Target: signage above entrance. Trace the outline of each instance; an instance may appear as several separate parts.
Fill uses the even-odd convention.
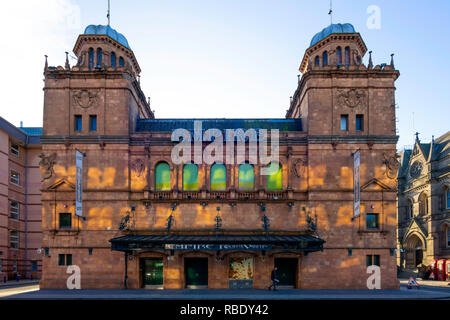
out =
[[[230,250],[270,250],[272,245],[266,244],[165,244],[165,249],[172,250]]]

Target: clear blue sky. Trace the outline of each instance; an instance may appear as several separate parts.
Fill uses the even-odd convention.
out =
[[[127,1],[111,0],[111,26],[125,35],[141,66],[141,85],[145,93],[152,97],[152,106],[158,118],[183,117],[284,117],[291,96],[296,88],[298,69],[302,56],[312,37],[330,23],[328,14],[329,0],[306,1],[296,0],[171,0]],[[399,142],[398,147],[413,144],[414,132],[419,130],[422,141],[429,141],[432,135],[439,136],[449,130],[450,70],[448,55],[450,48],[448,25],[450,18],[450,1],[397,1],[333,0],[333,22],[351,22],[362,36],[373,57],[374,64],[389,63],[391,53],[395,53],[395,64],[401,74],[396,83],[396,94]],[[75,12],[75,20],[54,19],[56,8],[50,18],[45,18],[51,8],[43,8],[39,15],[32,11],[28,20],[39,19],[43,26],[39,29],[36,24],[18,31],[13,36],[33,37],[35,45],[25,49],[23,65],[19,73],[22,80],[25,73],[29,74],[30,92],[17,106],[11,97],[11,109],[2,108],[1,115],[16,125],[23,119],[25,126],[42,126],[42,78],[43,54],[49,54],[49,65],[64,65],[64,51],[71,51],[77,36],[89,24],[106,24],[107,0],[60,0]],[[381,29],[369,29],[365,24],[370,15],[365,11],[371,5],[377,5],[381,11]],[[4,96],[16,94],[8,86],[17,86],[17,82],[2,83]],[[20,8],[7,13],[9,20],[26,16]],[[67,6],[61,9],[62,15],[67,14]],[[33,64],[33,74],[29,73]]]

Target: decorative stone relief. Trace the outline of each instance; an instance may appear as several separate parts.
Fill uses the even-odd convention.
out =
[[[383,162],[386,166],[386,174],[388,178],[392,179],[396,178],[398,170],[400,166],[400,164],[398,160],[397,159],[397,154],[392,155],[388,155],[385,153],[383,153],[384,158]]]
[[[364,106],[366,102],[366,91],[353,88],[352,89],[346,90],[338,90],[337,100],[337,104],[340,106],[346,106],[352,108],[354,108],[358,106]]]
[[[296,177],[300,178],[304,173],[306,169],[306,161],[303,159],[297,159],[293,164],[292,168],[292,172]]]
[[[133,160],[130,165],[131,169],[136,172],[138,177],[140,177],[143,173],[145,169],[145,165],[144,160],[143,160],[139,158],[134,160]]]
[[[56,163],[56,157],[57,157],[56,153],[53,153],[48,156],[46,156],[42,153],[38,156],[42,159],[39,163],[39,164],[44,170],[44,174],[42,179],[41,182],[47,179],[51,178],[54,173],[54,171],[53,167]]]
[[[81,90],[77,90],[73,91],[72,95],[74,103],[80,106],[81,107],[86,109],[90,107],[98,105],[98,94],[100,90],[91,90],[83,89]]]

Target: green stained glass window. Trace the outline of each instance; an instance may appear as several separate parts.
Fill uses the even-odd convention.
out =
[[[252,165],[248,164],[241,164],[239,167],[239,174],[238,178],[239,184],[239,189],[242,190],[253,190],[254,188],[254,169]]]
[[[197,165],[193,164],[185,164],[183,168],[183,190],[188,191],[194,191],[198,190],[198,169]]]
[[[216,191],[225,191],[226,189],[226,169],[225,165],[221,164],[214,164],[211,168],[211,177],[210,175],[211,181],[211,190]]]
[[[166,162],[162,162],[158,164],[157,164],[156,168],[155,173],[156,190],[162,191],[169,190],[171,189],[170,182],[170,167]]]
[[[276,170],[276,171],[274,173],[267,175],[267,190],[282,190],[282,173],[281,166],[276,163],[270,163],[268,167],[267,167],[270,173],[272,170]],[[278,170],[277,171],[276,166],[278,166]]]

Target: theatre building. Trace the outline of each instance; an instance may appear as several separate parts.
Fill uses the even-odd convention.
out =
[[[78,58],[77,64],[54,67],[45,64],[44,123],[41,141],[44,156],[52,159],[51,166],[43,170],[42,194],[43,226],[43,272],[41,288],[66,288],[68,264],[80,267],[81,288],[246,288],[265,289],[270,283],[270,271],[277,266],[281,286],[300,289],[323,288],[367,288],[367,265],[379,265],[382,289],[399,288],[396,273],[396,179],[397,175],[395,111],[395,81],[399,75],[392,62],[374,66],[370,57],[366,66],[362,61],[367,49],[363,39],[351,24],[332,24],[314,36],[301,61],[298,84],[286,116],[274,119],[223,119],[219,109],[216,119],[156,119],[139,84],[139,63],[125,37],[109,26],[89,25],[76,41],[73,51]],[[250,156],[257,138],[259,149],[263,143],[260,129],[267,129],[269,153],[276,150],[272,145],[278,129],[279,158],[269,163],[253,162]],[[177,128],[192,134],[192,161],[174,161],[173,152],[180,142],[172,140],[172,134]],[[354,157],[360,154],[360,214],[354,218]],[[222,145],[223,160],[209,164],[195,157],[209,150],[213,146]],[[198,141],[196,133],[214,132],[215,141]],[[245,140],[245,161],[237,161],[243,150],[237,144]],[[82,164],[77,175],[76,152],[83,154],[78,162]],[[226,135],[233,129],[235,136]],[[230,144],[235,146],[230,156]],[[269,168],[270,175],[262,174]]]

